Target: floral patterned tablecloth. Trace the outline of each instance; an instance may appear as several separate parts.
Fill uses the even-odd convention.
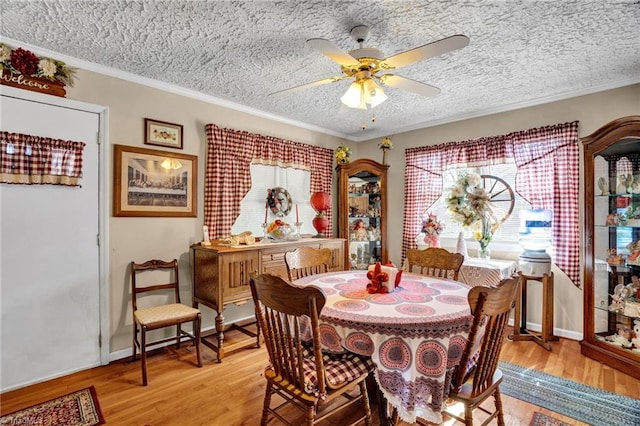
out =
[[[467,300],[469,287],[459,282],[412,274],[403,274],[400,285],[390,294],[369,294],[366,289],[367,279],[364,271],[341,271],[307,277],[296,281],[298,285],[314,285],[320,287],[327,296],[327,302],[321,313],[320,324],[321,339],[325,350],[337,352],[349,351],[371,357],[376,366],[375,376],[382,392],[390,404],[397,408],[401,418],[411,424],[419,417],[438,424],[442,421],[441,413],[450,385],[452,369],[460,361],[472,319]]]

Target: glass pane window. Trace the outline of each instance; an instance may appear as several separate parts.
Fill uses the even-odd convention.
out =
[[[454,168],[453,167],[446,170],[443,175],[443,190],[441,195],[438,199],[425,213],[430,212],[436,214],[441,221],[445,224],[445,228],[440,236],[444,238],[456,238],[460,231],[466,231],[461,225],[453,220],[451,215],[447,208],[446,199],[449,195],[460,174],[473,172],[482,175],[491,175],[502,179],[514,190],[515,200],[513,212],[493,236],[492,242],[514,243],[518,243],[518,234],[520,221],[519,216],[520,210],[531,208],[530,204],[521,197],[515,190],[515,178],[517,170],[515,163],[507,163],[497,165],[472,167]],[[499,215],[505,215],[506,211],[501,203],[495,203],[494,208]],[[471,232],[464,232],[468,240],[472,238]]]

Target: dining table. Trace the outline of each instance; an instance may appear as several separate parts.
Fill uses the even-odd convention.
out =
[[[295,281],[300,286],[314,285],[321,289],[328,298],[320,314],[320,333],[323,350],[335,353],[347,351],[370,357],[375,365],[374,373],[381,395],[395,409],[402,420],[414,424],[417,417],[436,423],[442,423],[442,413],[449,391],[454,369],[460,361],[466,344],[472,317],[467,299],[469,287],[463,283],[451,280],[408,273],[402,275],[399,284],[391,293],[371,293],[367,291],[368,279],[364,270],[349,270],[308,276]],[[381,413],[382,425],[388,420],[386,407]]]

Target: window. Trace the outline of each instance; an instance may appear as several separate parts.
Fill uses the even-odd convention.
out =
[[[452,166],[474,168],[482,173],[502,174],[497,167],[514,164],[518,174],[512,189],[530,203],[532,208],[551,209],[553,216],[553,241],[550,253],[554,262],[576,286],[580,287],[580,276],[578,210],[579,172],[578,122],[575,121],[471,140],[424,146],[405,149],[405,199],[402,241],[402,253],[403,259],[408,248],[415,247],[415,235],[420,231],[425,209],[439,208],[443,219],[447,217],[443,208],[435,205],[451,183],[447,183],[447,174]],[[517,232],[503,230],[502,235],[495,238],[517,240]],[[519,222],[518,218],[514,217],[506,230],[517,229]],[[501,177],[508,177],[509,173],[505,172]]]
[[[264,221],[270,222],[276,219],[273,213],[266,208],[267,189],[273,187],[281,187],[287,190],[291,197],[293,205],[288,215],[279,218],[293,226],[297,215],[303,224],[301,233],[315,233],[311,222],[316,213],[309,204],[311,172],[305,170],[258,164],[250,165],[252,187],[240,201],[240,212],[231,229],[231,234],[238,234],[245,231],[251,231],[254,236],[263,236],[261,225]]]
[[[514,163],[503,164],[465,168],[452,168],[445,170],[442,177],[443,185],[442,183],[443,190],[442,194],[432,206],[426,211],[436,214],[441,221],[445,224],[445,228],[440,235],[441,238],[457,238],[459,232],[466,230],[459,224],[452,220],[446,204],[445,199],[449,195],[449,190],[454,184],[461,172],[474,172],[483,175],[490,175],[499,177],[503,180],[514,190],[515,202],[512,214],[508,218],[493,236],[492,244],[499,243],[518,243],[518,236],[520,222],[519,215],[520,210],[531,208],[531,205],[518,194],[515,190],[515,178],[517,169]],[[504,203],[495,203],[494,206],[500,216],[506,213],[506,208]],[[465,232],[466,240],[473,241],[471,233]]]

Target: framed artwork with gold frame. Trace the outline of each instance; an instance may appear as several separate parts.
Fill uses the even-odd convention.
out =
[[[114,145],[114,169],[113,212],[114,216],[155,217],[196,217],[197,198],[196,194],[197,178],[197,156],[121,145]]]

